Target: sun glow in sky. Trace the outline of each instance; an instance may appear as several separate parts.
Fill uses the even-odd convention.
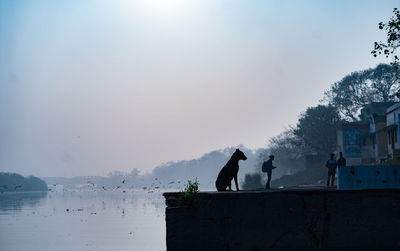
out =
[[[198,1],[176,0],[120,0],[116,1],[88,0],[54,1],[50,0],[28,1],[2,0],[0,7],[0,170],[40,176],[104,175],[113,170],[130,171],[135,167],[146,173],[162,162],[196,158],[209,151],[242,144],[250,148],[265,147],[269,138],[282,132],[287,126],[295,123],[300,113],[310,106],[316,105],[329,86],[351,72],[374,66],[384,60],[369,55],[374,42],[384,36],[377,26],[380,21],[387,20],[399,1],[300,1],[246,1],[210,0]]]
[[[196,10],[196,8],[199,8],[201,4],[200,1],[190,0],[141,0],[137,1],[133,0],[122,0],[121,2],[122,8],[126,7],[127,8],[134,11],[136,13],[142,12],[143,14],[152,16],[154,18],[166,18],[164,17],[174,18],[192,15]]]

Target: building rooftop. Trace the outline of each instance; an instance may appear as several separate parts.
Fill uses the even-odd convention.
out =
[[[396,109],[400,107],[400,103],[396,103],[387,108],[386,113],[389,113]]]

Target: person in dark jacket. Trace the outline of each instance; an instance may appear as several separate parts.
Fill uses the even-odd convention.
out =
[[[343,154],[341,151],[339,154],[340,156],[338,160],[337,161],[337,166],[340,167],[346,166],[346,160],[343,156]]]
[[[270,184],[272,176],[272,170],[276,168],[273,164],[272,162],[274,159],[274,155],[270,155],[269,158],[269,160],[263,163],[262,170],[262,171],[267,173],[268,177],[268,179],[266,185],[266,189],[270,189]]]
[[[334,155],[332,152],[330,155],[330,159],[327,161],[325,166],[329,169],[328,172],[328,177],[327,184],[328,188],[331,180],[331,187],[333,187],[334,183],[336,170],[337,164],[336,159],[335,161]]]

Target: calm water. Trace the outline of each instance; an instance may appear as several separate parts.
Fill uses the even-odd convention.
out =
[[[22,193],[0,194],[0,250],[10,251],[19,250],[118,250],[165,250],[165,203],[161,193],[148,193],[144,191],[131,191],[127,190],[125,194],[121,191],[104,191],[100,192],[92,191],[63,191],[43,193]]]

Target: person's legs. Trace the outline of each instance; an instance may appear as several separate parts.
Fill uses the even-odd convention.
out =
[[[273,175],[269,174],[268,173],[268,178],[266,186],[266,189],[270,189],[270,185],[271,177]]]
[[[333,187],[335,176],[334,178],[334,174],[330,173],[328,173],[328,180],[327,184],[328,188],[329,186]]]
[[[330,173],[328,172],[327,186],[328,187],[329,187],[330,181]]]

